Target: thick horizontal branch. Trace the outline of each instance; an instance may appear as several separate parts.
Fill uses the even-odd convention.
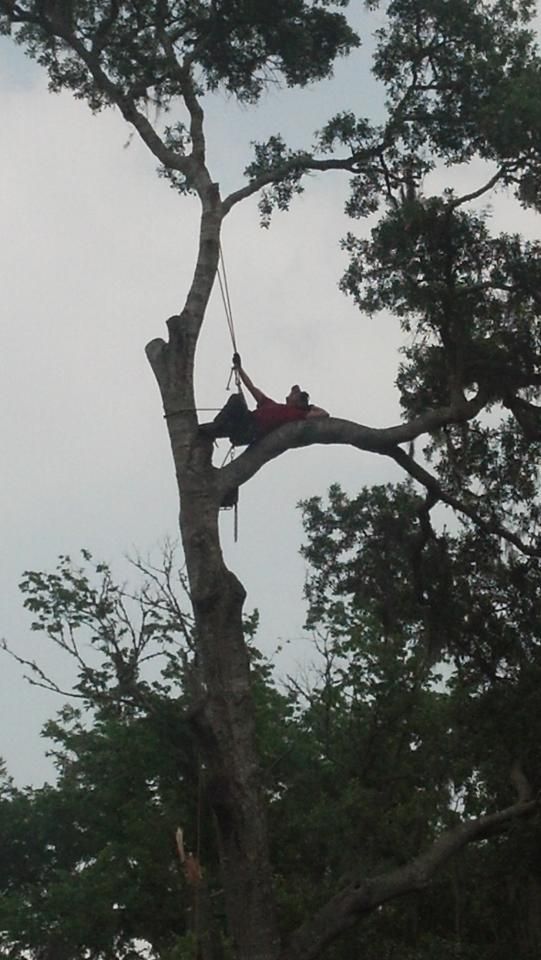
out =
[[[466,516],[481,529],[505,540],[525,555],[540,556],[539,548],[524,541],[495,517],[483,515],[482,505],[456,496],[445,489],[438,479],[399,446],[447,424],[463,422],[473,418],[482,409],[483,400],[476,399],[431,411],[406,423],[379,429],[349,421],[330,417],[288,424],[276,430],[250,447],[235,460],[219,471],[219,494],[221,498],[251,478],[266,464],[288,450],[318,444],[346,444],[361,450],[390,457],[437,500],[446,503],[456,511]]]
[[[298,929],[281,955],[280,960],[313,960],[329,944],[356,923],[361,915],[369,913],[388,901],[426,887],[436,872],[454,855],[468,844],[502,831],[513,820],[530,815],[538,808],[539,798],[525,802],[521,801],[503,810],[464,822],[444,833],[423,853],[408,864],[386,874],[372,878],[354,880],[341,890],[320,910]]]
[[[250,447],[235,460],[220,471],[221,492],[225,493],[250,479],[268,462],[274,459],[287,450],[317,444],[346,444],[365,451],[391,455],[398,444],[407,443],[424,434],[450,423],[462,422],[473,418],[482,408],[482,400],[474,399],[457,404],[432,410],[423,415],[405,423],[381,429],[373,428],[351,421],[332,417],[320,418],[288,424],[274,431]]]

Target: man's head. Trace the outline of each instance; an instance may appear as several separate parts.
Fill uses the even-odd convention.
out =
[[[309,394],[301,389],[299,385],[293,385],[286,399],[286,404],[292,406],[298,407],[302,409],[307,409],[309,406]]]

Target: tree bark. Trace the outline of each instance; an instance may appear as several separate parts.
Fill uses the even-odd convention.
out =
[[[248,656],[243,633],[242,613],[245,596],[244,588],[224,562],[219,539],[218,518],[221,497],[218,472],[211,464],[212,442],[198,435],[193,392],[193,364],[197,338],[218,265],[221,210],[218,189],[212,184],[204,195],[198,259],[193,282],[182,315],[169,319],[169,342],[151,341],[146,350],[162,394],[180,496],[180,526],[196,627],[196,640],[203,692],[200,702],[193,705],[192,718],[207,773],[209,800],[216,824],[229,932],[238,960],[275,960],[280,950],[273,903],[272,877],[269,859],[265,805],[261,791],[255,736],[255,724]]]

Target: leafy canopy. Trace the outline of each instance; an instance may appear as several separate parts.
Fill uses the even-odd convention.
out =
[[[472,526],[455,535],[433,530],[430,505],[406,485],[366,488],[351,499],[337,487],[303,505],[309,622],[320,651],[320,667],[309,683],[290,677],[287,690],[277,688],[268,663],[251,648],[262,784],[268,803],[281,930],[287,935],[349,876],[376,877],[403,865],[461,818],[475,816],[513,802],[509,772],[515,762],[538,790],[541,657],[539,563],[498,550]],[[54,574],[30,573],[24,579],[26,603],[45,642],[74,634],[79,652],[90,645],[98,654],[74,688],[91,716],[67,706],[45,728],[59,774],[55,786],[17,791],[5,778],[0,795],[2,837],[0,947],[8,957],[26,950],[64,960],[159,957],[164,960],[191,954],[192,893],[178,865],[173,837],[179,822],[191,847],[197,841],[217,931],[223,930],[223,890],[206,791],[206,778],[189,720],[197,668],[180,616],[183,589],[170,558],[136,591],[114,584],[106,564],[92,565],[87,553],[80,567],[63,558]],[[412,960],[457,956],[487,960],[504,960],[518,941],[524,960],[537,960],[539,942],[527,912],[516,907],[527,899],[538,874],[539,827],[512,825],[509,836],[464,852],[422,895],[375,912],[331,948],[336,960],[360,954],[372,960],[397,952]],[[147,623],[167,625],[186,657],[149,661],[150,646],[143,647],[129,686],[116,683],[119,643],[125,658],[139,632],[140,615]],[[136,595],[143,606],[108,607],[105,632],[103,597],[128,600]]]
[[[359,41],[340,10],[349,0],[225,0],[70,0],[57,3],[52,0],[30,0],[16,3],[6,0],[0,6],[0,29],[4,34],[13,30],[17,39],[49,72],[52,90],[68,89],[88,100],[94,110],[111,102],[111,88],[141,103],[148,98],[165,108],[184,91],[186,69],[193,70],[200,91],[223,89],[246,102],[256,102],[267,84],[279,80],[289,86],[306,84],[330,75],[335,57],[348,53]],[[102,76],[101,84],[90,71],[91,66]]]

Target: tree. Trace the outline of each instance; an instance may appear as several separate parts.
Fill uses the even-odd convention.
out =
[[[367,876],[390,875],[415,858],[442,829],[452,829],[461,818],[500,809],[517,793],[526,800],[539,786],[539,674],[538,561],[485,550],[474,528],[460,535],[438,534],[439,565],[430,557],[431,577],[417,568],[425,502],[406,485],[365,489],[352,500],[335,486],[327,504],[316,498],[304,504],[310,623],[323,655],[323,665],[309,685],[291,677],[289,696],[276,689],[268,666],[250,645],[262,783],[269,803],[271,848],[278,895],[278,920],[285,938],[363,865]],[[22,585],[35,630],[76,659],[78,675],[71,694],[87,711],[65,707],[44,732],[52,744],[58,775],[56,786],[20,792],[8,785],[0,803],[2,875],[1,929],[5,953],[72,957],[193,956],[195,932],[204,958],[227,954],[223,923],[223,890],[204,787],[206,773],[186,715],[197,662],[176,586],[184,589],[170,551],[160,567],[137,563],[146,578],[137,591],[115,585],[106,564],[93,564],[85,551],[81,568],[62,556],[54,574],[26,573]],[[435,884],[407,904],[377,912],[333,947],[331,956],[415,956],[506,957],[512,948],[524,960],[539,956],[537,825],[512,823],[497,841],[466,852],[442,869]],[[179,822],[203,869],[203,881],[193,889],[176,856],[173,837]],[[433,669],[434,612],[441,624],[445,679]],[[37,664],[28,663],[30,681],[59,689]],[[442,588],[426,595],[423,584],[447,588],[448,602],[442,606]],[[125,681],[125,663],[131,658],[130,684]]]
[[[538,508],[531,494],[535,482],[539,416],[538,247],[511,236],[490,237],[485,217],[470,205],[499,186],[515,191],[521,202],[536,207],[539,195],[539,59],[530,28],[535,5],[527,0],[462,0],[451,5],[431,0],[397,0],[389,5],[372,68],[387,90],[387,116],[380,126],[346,113],[333,118],[320,133],[314,150],[290,150],[278,135],[258,145],[244,185],[223,199],[207,164],[202,96],[222,88],[246,103],[255,102],[270,78],[301,85],[329,74],[334,58],[359,43],[344,17],[343,2],[287,0],[276,4],[150,0],[55,3],[50,0],[0,0],[0,30],[12,34],[48,71],[52,89],[67,88],[96,110],[115,105],[143,140],[179,191],[196,193],[202,207],[197,263],[182,313],[168,320],[168,341],[153,339],[146,351],[161,391],[180,495],[180,522],[202,679],[190,714],[209,773],[208,794],[216,822],[230,935],[238,958],[313,957],[357,917],[420,884],[454,850],[533,808],[531,802],[519,802],[496,813],[460,824],[414,861],[386,877],[347,884],[292,936],[289,945],[281,944],[276,924],[264,798],[260,785],[248,656],[243,636],[244,589],[224,564],[219,544],[217,518],[222,499],[286,449],[316,443],[344,443],[393,458],[437,499],[474,520],[488,535],[503,536],[519,550],[536,554]],[[211,465],[212,445],[197,433],[193,388],[195,350],[218,265],[220,231],[224,218],[239,201],[260,192],[263,220],[301,190],[304,173],[339,169],[352,176],[348,211],[355,217],[382,211],[370,240],[346,238],[352,261],[343,285],[367,311],[391,308],[407,328],[418,332],[399,377],[405,422],[383,430],[336,419],[281,427],[219,471]],[[464,196],[447,189],[441,197],[424,196],[423,181],[437,164],[460,165],[478,157],[490,165],[486,180]],[[435,474],[403,449],[402,444],[427,435]],[[184,119],[169,126],[148,120],[149,104],[163,111],[183,109]]]
[[[182,610],[187,597],[185,576],[178,570],[174,548],[167,545],[159,566],[137,559],[133,564],[144,580],[135,591],[114,582],[108,565],[95,562],[85,549],[79,564],[61,555],[54,573],[26,572],[20,585],[35,631],[73,660],[76,672],[72,689],[61,689],[46,667],[12,654],[26,670],[29,682],[76,701],[77,707],[66,705],[45,728],[58,776],[56,785],[18,791],[1,768],[0,819],[2,826],[2,905],[0,909],[0,954],[14,957],[29,949],[32,956],[71,957],[158,957],[169,960],[184,956],[221,957],[228,950],[223,925],[223,893],[209,808],[205,798],[206,769],[189,723],[190,705],[199,672],[190,615]],[[250,654],[261,763],[271,772],[288,745],[287,726],[292,709],[290,698],[277,690],[270,678],[270,667],[250,643]],[[181,860],[174,840],[180,826],[183,833],[185,859]],[[255,613],[245,621],[246,637],[253,636],[258,618]],[[274,794],[277,774],[268,773],[264,789]],[[188,867],[200,864],[197,883]]]
[[[303,549],[311,568],[306,588],[310,623],[323,640],[327,668],[321,701],[313,698],[315,746],[326,759],[324,771],[335,790],[329,859],[356,846],[356,855],[365,863],[375,857],[396,865],[427,843],[437,823],[448,827],[460,817],[500,808],[515,793],[525,798],[539,791],[539,560],[499,548],[470,522],[458,533],[432,531],[425,501],[407,484],[363,489],[355,499],[333,486],[326,502],[314,497],[302,505],[307,543]],[[506,957],[514,949],[522,959],[539,953],[539,913],[538,824],[510,825],[507,837],[464,852],[443,870],[432,889],[398,915],[391,910],[377,936],[377,956],[385,955],[386,938],[414,956]],[[354,827],[345,826],[336,815],[356,794]],[[428,535],[432,543],[426,557],[420,553],[420,541]],[[363,950],[370,950],[359,930]],[[361,951],[358,942],[348,955]]]
[[[192,894],[175,865],[174,833],[178,824],[195,831],[198,775],[198,761],[185,714],[189,699],[192,622],[180,604],[187,585],[177,574],[172,547],[166,547],[161,567],[134,562],[145,574],[141,587],[133,593],[114,582],[108,565],[94,562],[88,551],[82,551],[82,567],[62,555],[53,574],[28,572],[20,585],[33,620],[33,629],[57,645],[75,663],[76,675],[72,689],[63,691],[40,665],[22,660],[31,682],[75,699],[77,707],[66,705],[44,731],[51,742],[59,784],[35,790],[8,790],[1,811],[4,827],[3,859],[2,942],[7,956],[20,955],[22,950],[49,957],[94,956],[139,956],[137,941],[152,945],[159,956],[176,936],[188,938],[193,911]]]
[[[196,762],[184,752],[191,742],[180,734],[173,710],[161,712],[161,726],[177,724],[176,741],[163,735],[157,717],[98,716],[92,728],[82,723],[80,711],[66,707],[45,732],[53,742],[58,778],[57,785],[15,791],[0,804],[0,817],[3,825],[2,860],[3,867],[0,948],[2,957],[21,956],[26,951],[37,957],[133,957],[146,955],[137,943],[164,955],[174,939],[189,941],[193,909],[192,894],[175,862],[174,831],[181,821],[186,828],[196,793],[193,780],[187,796],[185,768]]]

